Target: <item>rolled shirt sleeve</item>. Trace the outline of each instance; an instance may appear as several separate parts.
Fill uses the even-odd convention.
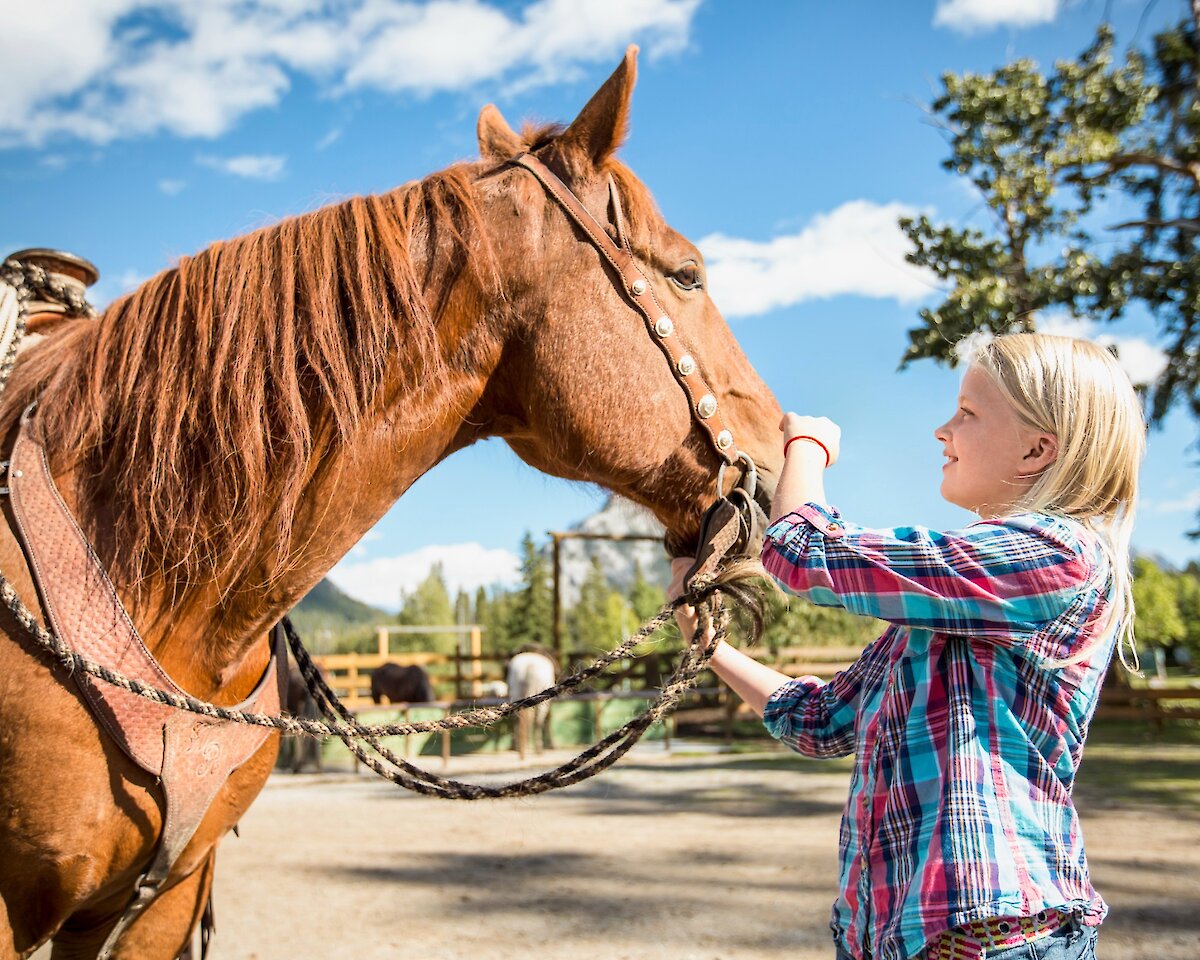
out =
[[[1041,514],[1023,514],[977,522],[957,531],[941,532],[914,525],[874,530],[844,521],[834,508],[811,503],[771,524],[766,533],[762,557],[765,568],[786,590],[818,605],[837,607],[899,625],[1007,643],[1036,643],[1039,632],[1078,598],[1081,585],[1093,575],[1096,559],[1075,523]],[[1062,656],[1058,643],[1048,642],[1042,656]]]
[[[890,630],[869,646],[855,663],[826,682],[812,676],[800,677],[785,683],[771,694],[764,709],[763,723],[770,734],[798,753],[819,759],[847,756],[855,750],[855,724],[864,690],[880,682],[887,666],[887,652],[892,634]]]

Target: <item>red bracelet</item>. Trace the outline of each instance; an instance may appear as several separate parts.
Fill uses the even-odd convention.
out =
[[[786,459],[788,449],[792,443],[798,440],[810,441],[820,447],[825,454],[826,460],[825,468],[829,468],[831,457],[830,452],[827,446],[821,441],[813,436],[805,435],[797,435],[787,440],[784,445],[784,456]]]

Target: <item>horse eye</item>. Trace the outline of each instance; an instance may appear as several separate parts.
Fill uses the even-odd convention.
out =
[[[702,285],[699,266],[696,262],[689,261],[676,270],[670,277],[673,282],[683,289],[689,290],[698,289]]]

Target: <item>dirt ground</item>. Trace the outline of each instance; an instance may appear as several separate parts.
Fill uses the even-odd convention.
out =
[[[241,836],[224,841],[218,861],[214,960],[429,958],[433,960],[544,958],[620,960],[818,960],[832,957],[826,918],[835,892],[837,828],[848,782],[845,763],[821,764],[784,753],[714,754],[677,742],[673,754],[649,744],[598,779],[532,800],[461,803],[419,798],[361,773],[276,774],[242,823]],[[1193,802],[1143,801],[1101,779],[1089,789],[1085,775],[1077,794],[1096,885],[1113,906],[1099,943],[1101,960],[1197,960],[1200,956],[1200,808]],[[511,779],[521,772],[515,756],[454,758],[449,772],[482,781]],[[1179,777],[1179,756],[1166,757],[1170,775]],[[1185,774],[1200,781],[1200,767],[1185,766]]]

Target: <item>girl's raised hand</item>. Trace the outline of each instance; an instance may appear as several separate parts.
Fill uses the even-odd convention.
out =
[[[828,452],[828,467],[837,462],[840,452],[841,428],[827,417],[816,417],[800,415],[793,412],[786,412],[779,426],[783,436],[784,443],[795,437],[811,437],[818,441]],[[799,443],[806,443],[802,439]]]

